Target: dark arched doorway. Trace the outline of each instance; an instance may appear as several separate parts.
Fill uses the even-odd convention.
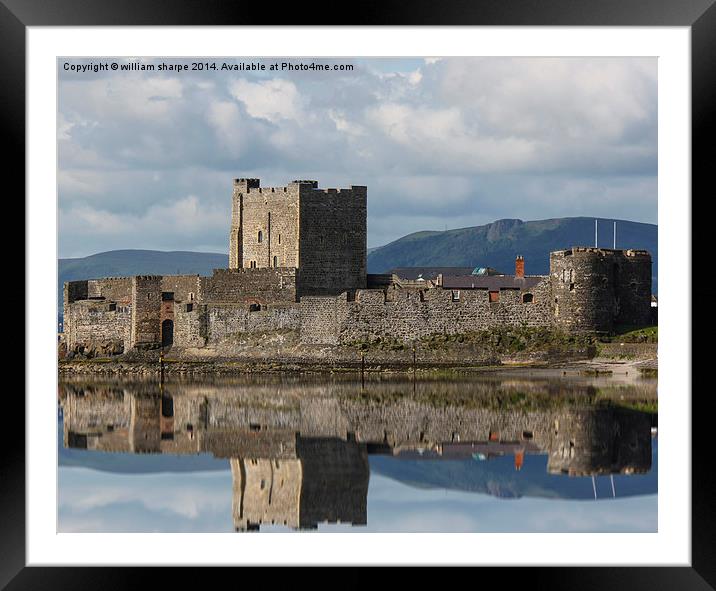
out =
[[[173,343],[173,320],[167,319],[162,322],[161,329],[161,333],[162,347],[170,347]]]

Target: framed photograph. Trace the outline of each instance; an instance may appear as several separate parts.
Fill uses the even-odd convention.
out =
[[[373,9],[339,25],[329,11],[278,14],[219,3],[137,6],[127,3],[39,3],[2,0],[4,116],[10,166],[27,198],[26,395],[23,412],[25,438],[10,440],[2,480],[2,584],[14,589],[94,585],[122,588],[140,581],[140,566],[492,566],[514,583],[593,588],[712,588],[716,584],[713,495],[703,397],[691,397],[691,180],[706,179],[705,139],[713,129],[715,9],[708,0],[680,7],[658,0],[619,7],[556,0],[539,6],[485,4]]]

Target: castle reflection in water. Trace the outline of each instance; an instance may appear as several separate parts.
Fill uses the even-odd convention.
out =
[[[379,454],[408,459],[489,459],[496,456],[513,455],[515,471],[521,469],[526,454],[546,454],[548,473],[581,476],[645,473],[651,469],[654,415],[632,409],[656,397],[655,383],[609,389],[586,381],[495,380],[405,383],[390,381],[370,382],[363,388],[352,380],[318,381],[278,378],[202,383],[179,383],[72,381],[60,383],[59,395],[63,421],[63,445],[67,448],[139,454],[166,454],[181,455],[205,453],[229,460],[233,479],[233,520],[236,531],[257,531],[262,524],[279,524],[298,529],[315,529],[319,523],[367,524],[367,498],[370,473],[368,455]]]

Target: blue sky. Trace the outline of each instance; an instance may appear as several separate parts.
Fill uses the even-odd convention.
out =
[[[302,63],[353,64],[350,72],[67,72],[63,63],[82,64],[90,60],[59,60],[58,149],[59,255],[69,257],[122,248],[227,252],[232,177],[260,177],[264,186],[282,185],[296,178],[315,178],[323,186],[368,185],[368,244],[377,247],[413,231],[466,227],[505,218],[535,219],[584,215],[657,223],[657,58],[499,58],[301,59]],[[195,60],[142,59],[139,63],[190,63]],[[259,60],[218,58],[217,64]]]
[[[368,495],[368,526],[319,525],[319,531],[370,532],[533,532],[641,532],[658,531],[657,494],[612,499],[608,495],[595,501],[534,498],[504,499],[484,494],[432,488],[428,489],[414,488],[377,474],[371,474]],[[59,466],[58,532],[232,532],[231,504],[232,483],[230,470],[183,473],[118,474],[77,467]],[[287,531],[275,526],[274,531]],[[261,531],[272,531],[270,526]]]

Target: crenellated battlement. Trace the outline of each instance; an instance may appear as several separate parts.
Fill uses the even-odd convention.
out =
[[[651,257],[650,253],[642,249],[612,249],[600,247],[574,246],[572,248],[550,252],[550,256],[556,258],[560,258],[572,256],[587,255],[591,255],[605,257]]]

